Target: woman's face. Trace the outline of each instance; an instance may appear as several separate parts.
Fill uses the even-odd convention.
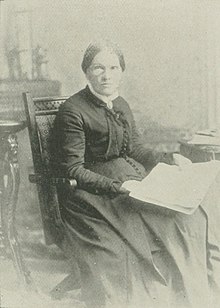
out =
[[[107,50],[103,50],[98,53],[94,58],[89,68],[87,69],[86,76],[93,88],[99,95],[109,96],[113,94],[118,90],[122,76],[122,70],[119,61],[118,56],[114,53]]]

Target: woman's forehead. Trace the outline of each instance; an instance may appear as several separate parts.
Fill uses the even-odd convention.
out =
[[[87,48],[84,54],[83,60],[81,66],[84,73],[86,73],[87,69],[91,66],[91,64],[98,62],[106,63],[106,65],[117,65],[119,64],[123,72],[125,69],[125,64],[124,57],[122,52],[117,45],[109,43],[110,42],[106,42],[104,43],[99,43],[101,44],[96,43],[90,44]]]
[[[102,50],[98,53],[97,54],[93,59],[91,64],[96,64],[111,65],[120,65],[119,59],[115,52],[108,49],[103,49],[105,50]]]

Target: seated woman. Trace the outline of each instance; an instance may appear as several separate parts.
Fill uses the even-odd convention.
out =
[[[84,55],[82,65],[88,84],[85,88],[72,96],[62,105],[56,118],[54,136],[56,136],[57,170],[60,175],[76,179],[77,183],[76,190],[67,185],[58,190],[60,202],[62,206],[62,216],[73,258],[77,260],[80,270],[82,295],[87,307],[158,307],[200,307],[208,298],[209,286],[207,268],[206,236],[207,218],[201,208],[189,216],[171,211],[165,212],[159,208],[130,198],[127,191],[122,184],[129,180],[142,180],[153,166],[162,161],[172,164],[179,161],[181,164],[188,163],[187,159],[181,156],[156,152],[145,147],[138,134],[129,104],[117,93],[125,65],[123,54],[115,45],[108,43],[90,44]]]

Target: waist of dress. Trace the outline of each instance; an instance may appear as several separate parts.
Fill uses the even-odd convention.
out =
[[[85,168],[86,168],[94,172],[107,176],[111,178],[119,179],[123,181],[129,179],[141,179],[145,177],[146,175],[146,171],[143,165],[131,158],[127,156],[119,156],[121,157],[116,157],[109,160],[99,160],[88,162],[85,163]]]

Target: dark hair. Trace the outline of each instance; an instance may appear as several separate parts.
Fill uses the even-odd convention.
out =
[[[86,73],[87,70],[91,64],[95,56],[101,51],[105,49],[115,53],[118,57],[119,61],[122,71],[126,70],[125,69],[125,62],[124,57],[122,52],[117,45],[109,41],[105,41],[103,42],[99,42],[91,43],[87,48],[84,54],[83,60],[81,66],[84,73]]]

